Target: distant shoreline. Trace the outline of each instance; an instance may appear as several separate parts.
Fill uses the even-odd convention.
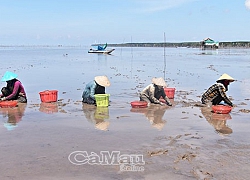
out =
[[[108,46],[117,47],[177,47],[175,48],[180,47],[197,48],[201,48],[201,42],[187,42],[173,43],[168,42],[164,43],[132,43],[114,44],[108,44]],[[233,42],[220,42],[219,44],[219,48],[250,48],[250,41],[237,41]]]
[[[197,48],[201,48],[201,42],[175,42],[177,43],[169,42],[161,42],[159,43],[116,43],[111,44],[113,43],[108,44],[109,47],[164,47],[168,48],[173,47],[178,48],[178,47]],[[236,41],[232,42],[219,42],[219,49],[228,48],[250,48],[250,41]],[[88,45],[0,45],[0,47],[83,47]],[[92,46],[99,45],[105,45],[103,44],[92,44]],[[211,49],[209,48],[208,48],[206,49]]]

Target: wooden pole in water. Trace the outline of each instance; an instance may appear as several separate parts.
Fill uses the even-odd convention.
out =
[[[131,38],[131,78],[132,78],[133,64],[133,53],[132,40],[132,35]]]
[[[166,69],[166,57],[165,50],[166,42],[165,31],[164,33],[164,47],[163,45],[164,49],[164,72],[163,70],[164,74],[164,79],[165,81]]]

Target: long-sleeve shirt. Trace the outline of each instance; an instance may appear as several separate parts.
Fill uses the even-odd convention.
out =
[[[26,95],[24,88],[20,81],[16,81],[14,85],[14,87],[12,92],[8,97],[7,95],[6,100],[10,100],[17,99],[18,95],[21,95],[25,97]]]
[[[87,98],[91,97],[90,98],[94,100],[95,99],[94,94],[95,96],[95,89],[97,85],[95,81],[90,81],[92,82],[89,82],[86,86],[84,91],[83,92],[82,97],[83,99]]]
[[[98,85],[94,80],[90,82],[86,85],[86,86],[83,92],[82,97],[83,99],[90,98],[94,100],[95,100],[95,99],[94,95],[97,94],[105,94],[105,87]]]
[[[160,97],[164,97],[163,98],[169,106],[170,104],[171,106],[171,103],[168,97],[167,97],[163,88],[156,88],[156,85],[152,84],[149,85],[143,89],[143,90],[140,95],[142,96],[146,96],[151,102],[151,103],[160,104],[161,102],[159,101]]]
[[[207,103],[205,102],[211,101],[219,95],[223,98],[223,101],[229,105],[230,105],[234,104],[230,101],[225,92],[226,92],[226,90],[225,86],[221,83],[217,83],[215,84],[210,87],[209,88],[202,96],[202,100],[201,98],[202,103]]]

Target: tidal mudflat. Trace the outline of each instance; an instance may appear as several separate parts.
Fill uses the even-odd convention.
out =
[[[26,90],[28,98],[27,106],[19,103],[18,107],[8,109],[0,108],[1,121],[0,132],[1,137],[0,144],[0,179],[68,179],[72,180],[85,179],[208,179],[248,179],[250,170],[249,162],[250,150],[249,132],[250,92],[250,49],[220,49],[213,51],[202,51],[198,49],[186,48],[166,48],[165,58],[162,48],[116,48],[112,55],[94,54],[87,54],[88,47],[0,47],[0,58],[1,62],[0,71],[2,75],[7,70],[17,73]],[[235,105],[230,114],[213,114],[209,108],[200,106],[200,95],[225,72],[237,80],[230,85],[227,94]],[[147,108],[136,109],[130,106],[130,102],[138,99],[138,93],[151,82],[152,77],[164,77],[169,87],[176,88],[175,97],[171,100],[174,106],[168,107],[153,105]],[[110,106],[103,108],[82,104],[81,97],[85,84],[92,80],[96,75],[107,75],[110,79],[112,85],[105,90],[110,94]],[[58,89],[58,101],[54,103],[41,103],[39,91]],[[138,157],[137,161],[132,159],[126,164],[127,157]],[[101,160],[103,152],[107,160],[106,164]]]

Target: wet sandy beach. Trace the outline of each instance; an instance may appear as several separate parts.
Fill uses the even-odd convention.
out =
[[[250,75],[249,70],[250,50],[242,49],[232,50],[202,51],[198,49],[180,48],[172,48],[166,49],[167,55],[163,58],[163,48],[118,48],[110,55],[87,54],[87,48],[83,47],[62,48],[21,47],[17,48],[9,47],[1,47],[0,59],[2,63],[0,68],[2,75],[7,70],[17,73],[26,90],[28,97],[27,105],[20,104],[14,108],[0,108],[1,121],[0,132],[1,137],[0,144],[1,153],[0,158],[0,179],[36,179],[40,180],[49,179],[149,179],[248,179],[250,167],[249,115],[250,107],[249,89]],[[235,105],[230,114],[223,115],[211,113],[211,108],[200,106],[200,97],[204,90],[214,83],[219,76],[225,72],[238,80],[231,84],[227,93]],[[155,76],[165,78],[168,85],[176,88],[175,96],[172,107],[164,107],[156,105],[141,109],[131,108],[130,102],[139,99],[138,94],[150,81]],[[110,107],[103,108],[82,104],[81,95],[86,83],[92,80],[95,76],[104,74],[111,78],[111,86],[106,90],[110,95]],[[85,158],[92,153],[93,157],[100,157],[101,152],[118,153],[122,155],[141,155],[142,159],[133,166],[123,167],[116,163],[103,165],[96,159],[83,165]],[[58,89],[58,103],[41,103],[39,92],[48,89]],[[111,157],[108,162],[115,160]],[[77,157],[75,151],[79,153]]]

